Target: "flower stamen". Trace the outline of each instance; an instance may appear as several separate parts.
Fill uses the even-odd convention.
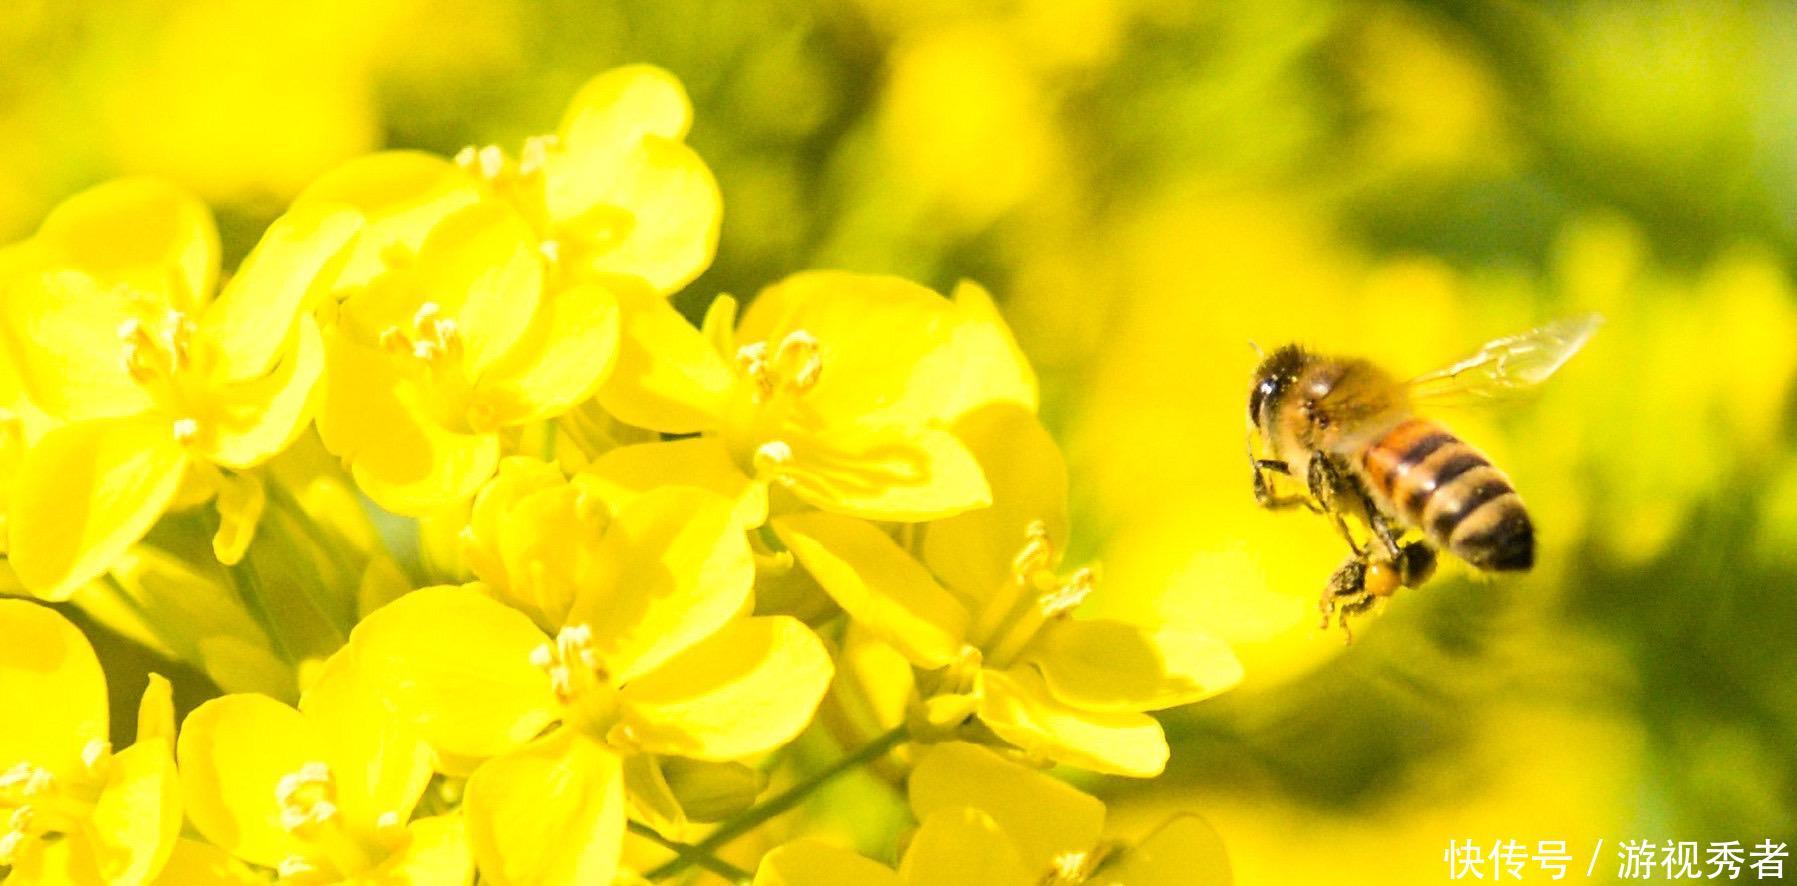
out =
[[[447,360],[454,361],[461,359],[463,343],[457,322],[452,318],[441,316],[440,306],[434,302],[424,302],[417,310],[411,320],[409,332],[397,326],[390,326],[379,335],[379,343],[384,350],[397,356],[409,357],[433,368]]]
[[[592,631],[585,623],[561,628],[552,644],[546,643],[535,648],[530,654],[530,663],[545,671],[558,698],[564,705],[573,702],[587,689],[598,685],[606,679],[597,651],[592,644]]]
[[[800,395],[812,389],[820,379],[823,366],[820,346],[816,338],[804,330],[794,330],[781,339],[770,359],[768,343],[763,341],[746,344],[737,349],[736,362],[739,372],[755,385],[754,395],[757,403],[764,402],[782,391]]]
[[[326,764],[314,761],[303,764],[300,769],[281,778],[276,787],[276,797],[280,810],[281,824],[287,831],[297,833],[329,821],[337,814],[336,788],[333,776]]]

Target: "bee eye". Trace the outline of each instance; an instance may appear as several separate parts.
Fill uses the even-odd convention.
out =
[[[1248,410],[1248,417],[1251,424],[1258,424],[1260,411],[1265,399],[1271,392],[1275,385],[1275,381],[1269,377],[1257,384],[1251,394]]]

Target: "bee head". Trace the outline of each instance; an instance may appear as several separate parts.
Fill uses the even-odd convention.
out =
[[[1296,345],[1285,345],[1263,359],[1254,374],[1248,407],[1249,423],[1257,427],[1265,428],[1266,424],[1263,419],[1277,409],[1277,404],[1295,382],[1301,369],[1307,358],[1306,353]]]

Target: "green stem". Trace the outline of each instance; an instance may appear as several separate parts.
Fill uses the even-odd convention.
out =
[[[354,560],[328,532],[316,523],[313,516],[305,510],[303,505],[293,493],[271,476],[263,480],[269,501],[315,545],[320,549],[323,556],[352,583],[360,577],[360,570],[353,565]]]
[[[278,525],[291,525],[319,549],[318,554],[330,563],[322,564],[308,554],[302,554],[306,567],[317,581],[300,581],[296,583],[305,602],[332,628],[340,643],[345,642],[356,621],[355,596],[361,574],[342,559],[342,555],[324,535],[322,529],[299,507],[299,503],[282,495],[270,494],[270,502],[282,502],[265,515],[264,528],[272,530]],[[347,598],[332,599],[330,592],[348,590]],[[334,582],[326,575],[327,569],[340,573],[338,582]],[[294,530],[282,530],[290,539]],[[250,554],[246,553],[243,565],[247,565]]]
[[[631,832],[648,839],[676,853],[678,857],[721,876],[735,884],[749,884],[754,877],[751,873],[708,854],[701,854],[695,846],[666,838],[648,826],[633,820],[627,823]]]
[[[881,757],[906,740],[908,733],[905,726],[899,726],[875,739],[858,750],[796,784],[777,796],[751,808],[724,824],[692,847],[694,855],[713,855],[717,849],[774,817],[790,810],[820,788],[842,774]],[[659,880],[681,872],[696,862],[695,857],[683,855],[648,872],[646,879]]]
[[[231,586],[245,606],[252,618],[262,629],[273,649],[283,662],[289,665],[297,664],[297,659],[276,627],[262,595],[260,582],[252,570],[242,561],[224,568]]]
[[[150,612],[112,572],[102,573],[101,583],[122,607],[128,610],[132,616],[136,618],[147,632],[174,658],[183,659],[181,646],[171,642],[162,624],[151,616]]]

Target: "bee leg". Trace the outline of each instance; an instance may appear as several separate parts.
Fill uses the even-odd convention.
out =
[[[1304,495],[1278,495],[1273,492],[1268,472],[1274,472],[1287,475],[1291,473],[1289,465],[1285,461],[1255,458],[1251,448],[1248,453],[1253,475],[1253,484],[1256,501],[1262,507],[1271,510],[1276,510],[1302,506],[1316,512],[1322,511],[1316,502]]]
[[[1360,615],[1376,604],[1377,597],[1369,593],[1339,606],[1337,619],[1344,635],[1344,645],[1351,644],[1353,640],[1353,635],[1349,620],[1351,617]]]
[[[1319,453],[1310,460],[1307,481],[1311,495],[1321,505],[1322,511],[1329,514],[1343,538],[1357,557],[1364,558],[1366,552],[1355,540],[1336,504],[1341,489],[1342,475],[1326,456]]]
[[[1344,613],[1359,601],[1370,597],[1366,588],[1367,563],[1360,557],[1356,556],[1347,560],[1330,578],[1324,592],[1319,600],[1319,610],[1322,616],[1319,629],[1328,629],[1331,616],[1340,612]]]
[[[1388,558],[1394,562],[1399,560],[1401,556],[1400,547],[1396,540],[1396,536],[1386,516],[1374,507],[1368,507],[1368,520],[1373,532],[1388,554]]]

